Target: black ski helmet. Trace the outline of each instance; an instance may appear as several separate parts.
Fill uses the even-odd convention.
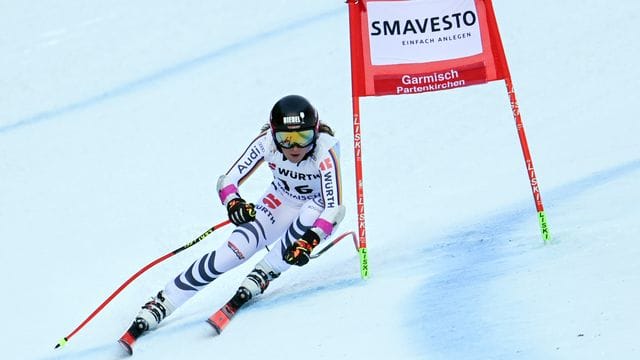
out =
[[[279,131],[291,131],[313,129],[316,131],[316,138],[319,127],[319,123],[318,114],[316,110],[306,98],[298,95],[288,95],[277,101],[273,107],[270,114],[270,127],[273,135]]]

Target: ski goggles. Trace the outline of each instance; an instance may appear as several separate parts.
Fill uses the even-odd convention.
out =
[[[274,137],[276,141],[281,147],[286,149],[290,149],[296,146],[303,148],[309,146],[314,142],[315,138],[315,129],[307,129],[309,130],[291,131],[285,131],[275,132]]]

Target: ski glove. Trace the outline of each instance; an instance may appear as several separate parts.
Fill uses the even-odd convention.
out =
[[[234,225],[238,225],[254,221],[256,217],[256,213],[254,204],[250,203],[246,203],[246,201],[241,198],[233,199],[227,203],[227,208],[228,216],[230,220]]]
[[[303,266],[307,264],[310,259],[310,255],[314,247],[317,246],[320,241],[319,236],[315,232],[311,230],[307,230],[301,238],[297,240],[290,246],[286,250],[283,257],[285,262],[291,265]]]

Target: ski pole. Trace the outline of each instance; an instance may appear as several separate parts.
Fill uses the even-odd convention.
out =
[[[321,249],[313,253],[309,258],[313,259],[317,258],[328,250],[335,245],[346,236],[351,235],[353,240],[356,251],[359,251],[355,233],[353,231],[349,231],[349,232],[344,233],[337,237],[328,244]]]
[[[67,342],[108,304],[125,288],[138,277],[149,269],[161,262],[171,257],[196,244],[205,238],[217,229],[218,229],[229,224],[231,220],[227,220],[215,225],[204,232],[194,240],[182,246],[153,261],[142,268],[127,280],[101,304],[77,327],[68,335],[62,339],[55,345],[55,349],[59,348],[67,344]]]

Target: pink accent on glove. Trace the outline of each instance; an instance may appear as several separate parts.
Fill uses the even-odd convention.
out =
[[[236,186],[232,184],[230,184],[219,191],[219,196],[222,203],[225,204],[225,201],[229,195],[239,192]]]
[[[333,230],[333,224],[330,222],[326,220],[319,218],[314,222],[313,226],[316,227],[320,228],[327,236],[331,234]]]

